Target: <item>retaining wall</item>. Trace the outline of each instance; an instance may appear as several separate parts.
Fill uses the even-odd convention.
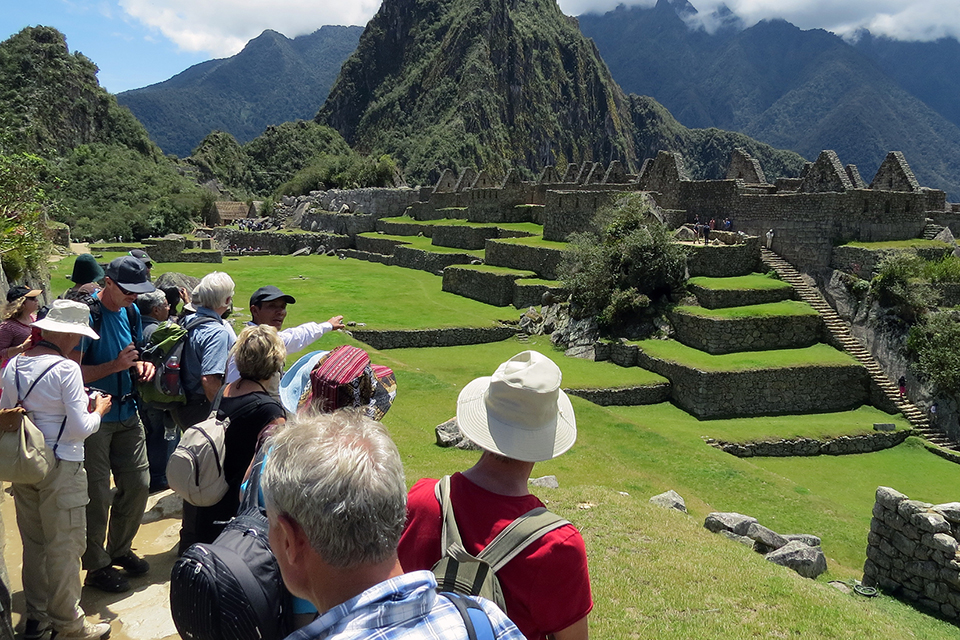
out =
[[[545,206],[543,211],[544,239],[555,241],[566,241],[571,233],[589,230],[593,217],[598,209],[613,202],[617,196],[627,190],[622,186],[610,189],[559,191],[546,191]]]
[[[345,203],[351,212],[369,214],[375,218],[400,216],[412,204],[418,201],[420,196],[420,189],[404,188],[362,188],[364,189],[316,191],[307,196],[292,197],[286,196],[281,200],[284,206],[295,207],[304,202],[312,203],[319,209],[330,212],[338,212]]]
[[[687,312],[682,307],[670,312],[670,320],[675,332],[675,338],[683,344],[714,355],[738,352],[801,348],[808,347],[821,341],[823,321],[818,314],[787,316],[753,317],[722,319],[706,317]]]
[[[561,300],[566,298],[568,292],[560,286],[554,286],[543,284],[526,284],[522,279],[514,283],[514,290],[513,306],[519,309],[541,305],[544,294],[548,292],[552,294],[556,299]]]
[[[394,250],[394,264],[402,267],[421,270],[436,274],[442,272],[446,267],[456,264],[469,264],[478,258],[470,254],[448,253],[435,253],[402,245],[397,245]]]
[[[741,443],[729,443],[720,441],[710,442],[711,445],[737,457],[802,457],[824,455],[845,455],[874,452],[891,448],[900,444],[913,433],[911,429],[898,431],[846,436],[824,440],[801,438]]]
[[[670,399],[670,383],[661,383],[661,384],[612,389],[563,389],[567,394],[579,397],[601,406],[633,406],[662,403]]]
[[[356,250],[387,255],[393,255],[396,247],[407,244],[404,241],[372,235],[367,236],[359,235],[354,238]]]
[[[410,330],[351,330],[352,336],[376,349],[438,347],[480,344],[506,340],[518,332],[518,326],[499,326],[483,328],[461,328]]]
[[[490,240],[485,243],[485,263],[494,266],[501,266],[535,272],[543,279],[554,280],[558,277],[557,269],[562,259],[563,250]]]
[[[433,245],[472,250],[484,249],[485,244],[488,239],[500,237],[497,227],[475,227],[451,225],[434,225],[431,236]]]
[[[409,236],[416,236],[420,235],[431,238],[435,225],[411,223],[403,223],[381,220],[376,220],[376,230],[390,235]]]
[[[519,278],[535,276],[533,272],[524,272],[500,273],[466,267],[451,266],[443,270],[442,290],[456,294],[492,305],[502,307],[512,305],[514,300],[514,281]]]
[[[774,289],[740,290],[721,290],[702,287],[689,283],[688,288],[696,297],[701,306],[709,309],[713,309],[771,303],[795,298],[796,294],[792,287],[786,287]]]
[[[742,244],[721,244],[695,245],[688,248],[687,265],[690,276],[731,277],[751,274],[761,269],[760,248],[760,238],[751,236],[746,238]]]
[[[310,248],[312,253],[316,253],[321,246],[328,251],[332,249],[337,250],[353,247],[353,240],[348,236],[329,233],[284,233],[264,231],[256,232],[239,230],[221,227],[213,232],[214,241],[221,250],[226,250],[229,246],[234,245],[244,248],[252,247],[256,250],[265,251],[273,255],[287,255],[304,248]],[[152,258],[153,253],[148,251]]]
[[[377,219],[371,214],[337,213],[309,210],[303,216],[300,222],[299,229],[310,232],[327,232],[339,235],[356,236],[357,234],[375,231]]]
[[[671,398],[684,410],[701,419],[832,412],[852,410],[869,401],[869,377],[861,365],[812,366],[730,372],[702,371],[652,357],[638,349],[637,365],[669,378],[672,384]],[[617,361],[614,356],[615,349],[611,349],[611,360]]]
[[[957,558],[957,552],[960,547],[960,503],[955,502],[937,505],[911,500],[907,496],[888,487],[878,487],[868,538],[863,584],[878,587],[886,593],[903,599],[955,622],[960,620],[960,563]]]

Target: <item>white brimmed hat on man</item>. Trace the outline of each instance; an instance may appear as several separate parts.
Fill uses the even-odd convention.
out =
[[[568,450],[576,441],[576,421],[570,400],[560,388],[562,377],[560,369],[552,360],[536,351],[524,351],[500,365],[492,376],[478,378],[466,385],[459,395],[457,409],[457,421],[460,429],[467,438],[485,450],[517,460],[529,462],[538,462],[555,458]]]

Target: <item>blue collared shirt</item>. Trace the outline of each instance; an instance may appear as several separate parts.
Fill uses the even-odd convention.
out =
[[[203,323],[191,329],[183,351],[183,360],[181,364],[181,384],[189,402],[205,396],[201,381],[202,376],[213,375],[223,375],[226,370],[228,354],[235,340],[233,333],[225,327],[225,323],[214,310],[204,307],[198,307],[195,315],[215,318],[213,322]],[[184,326],[189,326],[195,321],[191,316],[184,320]]]
[[[447,598],[438,596],[434,573],[422,570],[405,574],[380,583],[323,614],[312,623],[288,636],[287,640],[466,640],[468,636],[462,618],[455,607]],[[495,637],[499,640],[525,640],[516,626],[491,602],[482,598],[475,598],[491,621]]]

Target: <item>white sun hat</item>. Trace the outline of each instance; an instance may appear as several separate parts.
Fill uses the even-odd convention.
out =
[[[568,450],[576,441],[576,425],[574,413],[569,398],[560,388],[562,376],[560,369],[552,360],[536,351],[524,351],[499,366],[493,376],[478,378],[466,385],[458,397],[457,418],[460,429],[467,438],[485,450],[521,461],[538,462],[555,458]]]
[[[32,323],[33,326],[43,330],[54,332],[79,334],[94,339],[99,339],[99,335],[89,326],[90,320],[90,311],[88,305],[76,301],[59,299],[54,301],[49,311],[45,317]]]

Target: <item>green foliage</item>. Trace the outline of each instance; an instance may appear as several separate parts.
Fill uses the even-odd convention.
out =
[[[956,313],[951,311],[940,311],[926,315],[921,322],[911,327],[907,345],[916,355],[915,369],[930,380],[938,390],[953,394],[960,392],[960,319]]]
[[[881,261],[877,268],[878,272],[871,282],[871,289],[881,305],[893,308],[895,313],[908,322],[913,322],[923,311],[936,304],[939,295],[924,276],[927,262],[911,251],[898,251],[890,254]]]
[[[77,146],[56,164],[55,173],[62,182],[59,194],[63,204],[56,217],[70,226],[75,237],[88,240],[121,236],[129,239],[160,235],[172,232],[182,233],[191,230],[194,219],[210,206],[213,196],[178,174],[167,159],[147,157],[127,147],[97,143]]]
[[[925,262],[923,273],[924,277],[935,283],[955,283],[960,282],[960,257],[952,255],[944,256],[941,260]]]
[[[659,298],[682,287],[685,271],[685,253],[683,247],[673,241],[667,229],[653,217],[649,199],[641,194],[630,194],[621,198],[613,205],[598,211],[594,220],[595,232],[574,234],[570,239],[570,246],[560,265],[560,280],[571,293],[572,299],[587,315],[596,315],[603,325],[613,326],[650,305],[652,299]]]
[[[296,173],[293,177],[278,188],[277,193],[283,195],[303,195],[315,190],[344,189],[367,187],[382,187],[393,186],[398,172],[397,166],[389,155],[384,155],[377,159],[352,154],[348,155],[322,155],[315,157],[311,163]]]
[[[51,204],[41,182],[47,170],[45,161],[38,156],[22,153],[8,155],[0,154],[0,257],[5,274],[9,280],[18,280],[27,269],[35,269],[42,264],[49,243],[45,235],[45,210]]]

